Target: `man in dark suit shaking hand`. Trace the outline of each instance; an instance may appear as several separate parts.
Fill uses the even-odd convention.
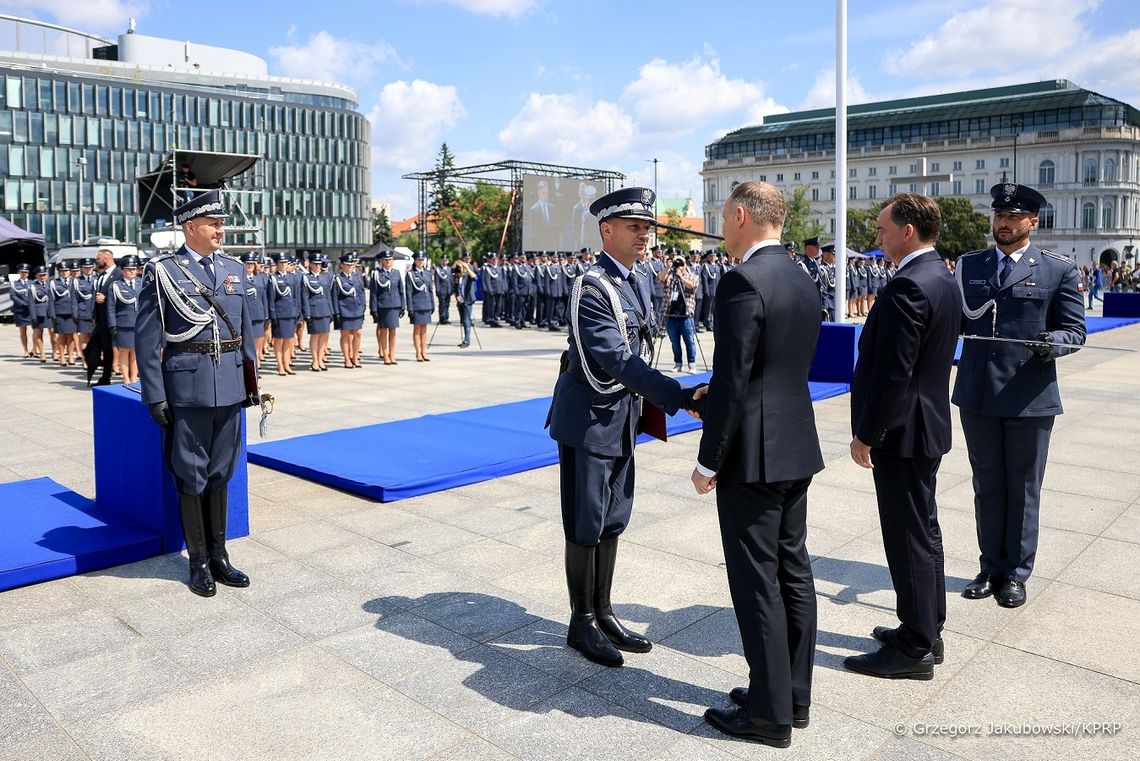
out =
[[[864,468],[872,467],[886,557],[896,595],[899,628],[877,627],[871,634],[883,644],[877,652],[845,658],[847,669],[876,677],[930,680],[943,655],[941,633],[946,613],[943,547],[935,498],[936,475],[943,455],[951,448],[949,376],[960,324],[961,296],[953,278],[933,248],[941,227],[940,209],[932,199],[915,193],[901,193],[886,201],[877,220],[878,241],[883,253],[899,270],[873,305],[860,337],[859,354],[851,387],[852,459]]]
[[[726,201],[723,214],[725,243],[730,255],[744,262],[724,275],[718,287],[713,320],[716,344],[698,459],[692,479],[698,493],[705,494],[715,488],[729,587],[750,672],[750,686],[731,691],[734,709],[709,708],[706,721],[724,733],[778,747],[790,746],[792,727],[807,727],[817,623],[815,588],[806,543],[807,490],[813,475],[823,469],[807,378],[818,337],[821,318],[818,287],[779,243],[785,216],[785,201],[777,188],[766,183],[747,182],[737,186]]]

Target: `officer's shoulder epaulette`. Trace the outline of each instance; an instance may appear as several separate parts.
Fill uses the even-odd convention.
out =
[[[1047,249],[1041,248],[1040,250],[1043,255],[1068,264],[1074,263],[1074,260],[1070,258]]]
[[[217,256],[231,261],[236,263],[241,264],[241,261],[237,257],[222,251],[217,252]]]
[[[989,249],[982,249],[980,250],[975,250],[966,252],[961,254],[959,258],[970,256],[983,254],[987,253]]]

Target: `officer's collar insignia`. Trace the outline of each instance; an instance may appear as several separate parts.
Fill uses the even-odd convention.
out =
[[[1032,265],[1036,263],[1034,257],[1033,259],[1032,257],[1028,259],[1028,263]]]
[[[188,259],[184,259],[180,261],[182,265],[185,266],[189,264],[189,260]]]

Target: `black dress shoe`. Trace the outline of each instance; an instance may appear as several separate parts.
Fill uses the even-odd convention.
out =
[[[892,642],[891,644],[884,644],[877,652],[856,656],[850,656],[844,659],[844,664],[847,669],[858,673],[882,678],[897,679],[932,680],[934,676],[934,662],[931,652],[920,658],[913,658],[901,652]]]
[[[786,748],[791,746],[792,725],[780,725],[749,717],[744,708],[737,707],[728,709],[708,708],[703,716],[711,726],[728,735],[775,747]]]
[[[872,632],[872,636],[879,642],[885,644],[897,642],[898,629],[884,626],[875,626]],[[939,665],[943,663],[944,659],[944,641],[942,637],[938,637],[933,644],[932,652],[934,664]]]
[[[810,722],[810,709],[806,706],[793,706],[793,714],[792,727],[801,729],[808,727]],[[730,699],[737,705],[746,708],[748,692],[748,688],[744,687],[738,687],[732,689],[729,694]]]
[[[981,573],[976,576],[973,582],[969,583],[962,592],[962,596],[967,599],[982,599],[993,595],[995,591],[995,579],[985,573]]]
[[[995,598],[1000,606],[1008,608],[1015,608],[1023,605],[1026,601],[1026,592],[1024,584],[1012,579],[1007,579],[1002,583],[1000,587],[995,593]]]

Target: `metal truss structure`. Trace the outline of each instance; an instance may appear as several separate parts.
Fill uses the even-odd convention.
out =
[[[526,161],[507,160],[498,162],[453,168],[442,179],[448,184],[471,185],[483,183],[497,186],[512,191],[515,196],[510,218],[507,239],[507,250],[517,250],[521,248],[522,212],[524,206],[522,197],[523,175],[528,174],[600,181],[604,182],[606,192],[612,191],[615,184],[625,181],[625,174],[615,171]],[[438,172],[434,171],[404,174],[402,179],[413,180],[418,182],[419,250],[427,251],[427,215],[432,203],[432,186],[441,179]]]

